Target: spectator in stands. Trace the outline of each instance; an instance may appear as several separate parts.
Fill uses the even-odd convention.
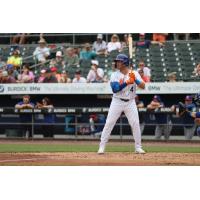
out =
[[[106,75],[104,77],[104,82],[108,82],[110,80],[112,73],[116,71],[115,62],[112,62],[111,68],[108,69]]]
[[[145,123],[144,125],[144,114],[140,112],[137,114],[139,114],[140,128],[142,134],[143,132]],[[136,105],[138,109],[140,108],[144,108],[144,102],[140,100],[138,95],[136,95],[135,98]]]
[[[13,76],[13,77],[16,81],[18,78],[19,73],[14,67],[12,64],[8,64],[7,66],[6,64],[6,69],[8,73],[9,76]]]
[[[78,56],[79,59],[80,53],[80,48],[76,47],[74,47],[73,50],[74,54]]]
[[[13,44],[19,44],[19,45],[27,43],[26,42],[27,36],[30,34],[26,33],[19,33],[15,35],[14,35],[11,42]]]
[[[33,73],[34,72],[30,71],[28,64],[25,64],[23,67],[22,74],[18,75],[18,79],[17,82],[20,83],[30,83],[34,82],[34,78],[35,78]]]
[[[65,51],[64,64],[65,62],[66,67],[73,66],[77,67],[75,66],[79,65],[79,59],[78,55],[76,55],[73,48],[67,48]]]
[[[73,83],[85,83],[88,81],[83,77],[81,75],[81,71],[79,70],[78,69],[75,73],[74,78],[72,82]]]
[[[39,62],[44,63],[46,61],[50,54],[50,50],[49,49],[46,45],[46,43],[45,39],[42,38],[38,41],[39,47],[37,47],[33,53],[33,54],[38,62],[41,63]]]
[[[56,77],[55,76],[54,74],[53,76],[51,69],[48,68],[45,73],[45,79],[44,77],[43,83],[58,83],[58,81]]]
[[[163,46],[165,42],[168,35],[168,33],[153,33],[153,39],[152,44],[160,44],[158,45]]]
[[[58,81],[58,83],[61,77],[61,75],[58,70],[55,66],[54,66],[50,68],[51,71],[53,76],[55,76]]]
[[[62,77],[58,80],[59,82],[60,83],[71,83],[71,79],[69,77],[68,71],[62,71],[61,76]]]
[[[43,121],[44,125],[41,125],[41,131],[44,137],[46,138],[46,137],[50,138],[53,137],[54,131],[55,115],[56,114],[48,113],[47,114],[43,114],[44,119]],[[43,98],[41,103],[37,102],[36,107],[36,108],[43,109],[47,109],[52,108],[54,107],[52,103],[49,98],[45,97],[46,98]]]
[[[96,51],[96,54],[100,55],[101,54],[105,54],[106,50],[106,46],[107,46],[105,41],[103,41],[103,35],[102,34],[98,34],[97,37],[97,41],[94,42],[93,45],[92,49],[95,53]]]
[[[83,60],[90,60],[95,59],[95,58],[97,54],[93,51],[92,52],[91,47],[89,43],[86,43],[84,46],[83,50],[80,52],[80,59]]]
[[[138,72],[139,73],[141,77],[144,82],[150,82],[150,77],[149,76],[145,76],[144,74],[144,70],[143,69],[139,69]]]
[[[40,72],[40,75],[37,81],[35,82],[39,83],[43,83],[43,82],[45,78],[46,69],[42,69]]]
[[[124,39],[122,43],[122,50],[124,48],[128,48],[129,44],[128,39],[128,35],[126,33],[124,36]]]
[[[104,72],[102,68],[99,68],[99,62],[97,60],[93,60],[91,61],[92,65],[91,68],[87,76],[87,82],[91,83],[94,82],[99,82],[99,83],[103,82],[104,74]]]
[[[177,80],[176,81],[177,76],[176,78],[176,72],[172,72],[168,74],[168,81],[171,82],[176,82]]]
[[[5,68],[6,64],[7,63],[2,60],[2,56],[0,56],[0,68]]]
[[[163,134],[165,139],[168,140],[170,135],[171,129],[172,128],[171,124],[169,123],[170,125],[167,125],[167,115],[164,113],[155,113],[157,112],[155,111],[160,111],[160,109],[165,107],[163,102],[162,101],[160,96],[155,94],[151,102],[147,107],[148,110],[153,111],[155,112],[154,114],[156,121],[155,120],[156,125],[155,134],[155,139],[161,139],[162,134]]]
[[[14,77],[9,75],[7,71],[2,71],[0,81],[0,83],[6,84],[7,83],[16,83],[16,81]]]
[[[196,67],[194,69],[193,73],[195,77],[199,77],[200,75],[200,63],[198,63]]]
[[[146,67],[144,62],[142,59],[139,63],[139,66],[137,70],[139,73],[139,70],[143,70],[144,75],[148,81],[149,82],[151,78],[151,70],[147,67]]]
[[[139,41],[135,43],[136,48],[149,48],[151,44],[151,41],[149,40],[145,40],[145,33],[140,33],[139,36]]]
[[[22,133],[23,137],[32,138],[32,128],[30,124],[24,124],[27,123],[31,123],[32,121],[32,115],[30,114],[20,114],[20,122],[22,123],[21,127],[22,129]],[[16,109],[33,109],[34,107],[34,103],[31,102],[30,97],[29,95],[24,95],[23,97],[23,101],[18,102],[15,106]]]
[[[56,58],[52,59],[50,62],[50,67],[54,66],[59,70],[63,70],[65,67],[65,62],[63,58],[62,51],[57,51],[56,54]]]
[[[107,45],[107,52],[109,53],[116,50],[117,51],[121,51],[122,47],[118,36],[119,35],[113,34],[111,38],[111,43],[110,41]]]
[[[185,40],[189,40],[190,34],[191,33],[175,33],[173,34],[174,36],[174,40],[178,40],[182,39]]]
[[[7,64],[12,64],[15,68],[16,69],[18,70],[22,64],[22,57],[20,55],[20,51],[17,49],[13,51],[12,56],[8,58]]]

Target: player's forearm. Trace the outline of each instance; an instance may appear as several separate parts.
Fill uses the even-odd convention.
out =
[[[16,105],[15,107],[16,109],[20,109],[24,106],[20,105]]]
[[[27,104],[26,107],[27,108],[31,109],[35,107],[34,106],[30,104]]]
[[[142,83],[138,84],[138,87],[142,89],[145,89],[145,83],[144,82],[140,82]]]
[[[134,81],[139,88],[144,89],[145,89],[145,83],[141,80],[137,78],[135,78],[135,81]],[[135,76],[135,75],[134,74],[134,76]]]
[[[149,104],[147,107],[147,109],[149,109],[153,110],[161,107],[158,105]]]
[[[144,104],[139,104],[138,103],[137,108],[144,108]]]
[[[120,91],[127,86],[127,83],[125,82],[121,84],[118,82],[112,82],[110,83],[113,93],[116,93]]]

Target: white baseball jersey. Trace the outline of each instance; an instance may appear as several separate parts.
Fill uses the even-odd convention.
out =
[[[136,83],[128,85],[120,91],[116,93],[113,94],[113,97],[125,99],[135,99],[136,91]],[[110,83],[111,82],[124,82],[128,80],[129,78],[129,74],[125,75],[120,72],[121,71],[117,71],[115,72],[111,75]],[[137,71],[134,71],[134,73],[136,77],[136,79],[140,80],[141,81],[142,81],[141,77]],[[130,71],[131,73],[131,70]]]
[[[140,129],[139,118],[137,108],[135,101],[136,87],[136,83],[128,85],[120,91],[116,93],[113,94],[112,102],[111,103],[105,125],[102,132],[100,145],[100,149],[105,149],[106,144],[108,141],[112,130],[118,119],[122,113],[123,112],[124,112],[126,116],[131,127],[132,133],[134,137],[135,143],[135,148],[136,150],[141,148],[142,147],[141,142],[141,133]],[[115,71],[111,76],[111,82],[116,82],[121,83],[127,81],[129,78],[129,74],[125,75],[120,72],[121,71]],[[143,81],[138,73],[139,72],[134,71],[137,80]],[[127,99],[129,101],[123,101],[123,99]]]

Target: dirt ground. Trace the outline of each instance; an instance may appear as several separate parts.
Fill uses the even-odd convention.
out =
[[[0,153],[0,165],[10,166],[14,165],[27,166],[85,166],[139,166],[172,165],[196,165],[200,166],[200,153],[148,153],[144,155],[140,155],[132,153],[112,153],[108,152],[103,155],[99,155],[96,153],[76,153],[78,152],[71,153],[68,152],[64,153]],[[170,142],[171,143],[159,142],[145,142],[144,145],[153,146],[159,146],[163,145],[174,146],[199,146],[199,143],[190,143],[180,142],[176,143]],[[70,144],[77,143],[77,141],[65,142],[67,141],[19,141],[11,141],[14,143],[38,143],[66,144]],[[125,145],[125,143],[118,143],[114,142],[113,144],[118,145]],[[78,143],[91,144],[91,142],[85,142],[83,141]],[[2,143],[10,142],[8,141],[0,141],[0,145]],[[93,142],[93,144],[98,144],[97,142]],[[128,142],[127,145],[131,145]]]

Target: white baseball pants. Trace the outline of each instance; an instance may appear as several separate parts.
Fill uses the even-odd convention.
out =
[[[132,99],[127,102],[125,102],[117,98],[113,97],[109,110],[108,115],[106,121],[106,123],[102,132],[100,146],[105,147],[105,146],[109,139],[109,137],[113,128],[116,123],[116,122],[122,113],[123,111],[126,116],[131,127],[132,132],[135,142],[135,148],[141,148],[141,134],[139,120],[138,112],[136,104],[134,98],[132,101]]]

